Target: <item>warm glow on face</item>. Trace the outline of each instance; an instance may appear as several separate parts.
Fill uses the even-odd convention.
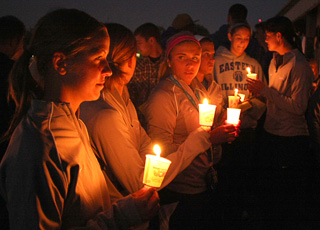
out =
[[[153,149],[154,153],[158,156],[156,157],[160,157],[161,151],[161,150],[160,146],[156,144],[156,146],[155,144]]]
[[[250,67],[247,67],[247,71],[249,75],[251,74],[251,70]]]
[[[208,100],[206,98],[203,100],[203,104],[208,105]]]

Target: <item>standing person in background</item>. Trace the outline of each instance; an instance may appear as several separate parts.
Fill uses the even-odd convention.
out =
[[[145,23],[137,28],[134,33],[135,38],[137,42],[137,47],[142,57],[138,58],[134,74],[128,86],[129,93],[132,101],[137,110],[139,120],[144,128],[146,128],[146,122],[144,117],[138,108],[144,103],[145,103],[151,92],[154,87],[158,84],[159,80],[158,73],[160,65],[164,59],[164,53],[160,44],[160,32],[159,28],[155,25],[151,23]]]
[[[163,155],[168,157],[187,142],[189,136],[195,131],[201,129],[199,122],[198,104],[205,98],[209,98],[205,91],[201,90],[202,86],[200,82],[195,78],[199,70],[201,57],[201,45],[192,34],[182,32],[175,35],[168,40],[166,54],[168,66],[171,70],[172,75],[162,80],[157,86],[147,101],[145,108],[145,113],[148,123],[148,132],[152,140],[160,144],[163,150]],[[161,197],[160,226],[164,228],[175,229],[207,229],[210,225],[209,202],[213,194],[211,188],[213,181],[211,176],[213,161],[216,157],[213,153],[218,154],[209,147],[201,152],[184,171],[183,171],[165,188],[160,191]],[[213,148],[228,140],[233,141],[235,138],[235,127],[232,125],[222,125],[210,131]],[[195,146],[187,150],[192,153]]]
[[[248,9],[243,5],[238,3],[233,5],[229,8],[227,19],[228,24],[225,24],[220,27],[219,30],[212,34],[210,36],[215,46],[216,51],[220,46],[223,46],[229,49],[230,47],[230,40],[228,39],[229,27],[234,24],[240,22],[246,22],[247,20]],[[249,55],[254,58],[257,59],[256,52],[258,48],[258,43],[255,39],[251,39],[245,51]]]
[[[78,119],[79,107],[83,101],[96,100],[104,86],[105,78],[112,74],[107,61],[107,57],[110,42],[107,30],[104,25],[85,13],[74,9],[60,9],[47,14],[39,20],[29,46],[24,52],[13,68],[9,79],[10,93],[16,104],[16,112],[7,135],[12,134],[8,148],[0,166],[0,192],[6,202],[9,213],[10,229],[127,229],[131,226],[139,224],[153,216],[158,211],[158,199],[157,192],[153,189],[143,189],[111,205],[107,184],[97,160],[91,148],[85,125]]]
[[[312,83],[314,76],[309,64],[303,55],[296,47],[295,40],[296,34],[292,23],[287,17],[274,17],[266,21],[266,40],[269,51],[276,51],[269,67],[269,86],[259,80],[247,79],[248,83],[248,88],[254,93],[260,94],[267,99],[267,112],[263,136],[260,144],[259,159],[261,171],[260,179],[261,183],[261,188],[260,192],[262,201],[263,218],[268,220],[269,228],[290,229],[298,227],[297,221],[302,221],[306,218],[303,204],[307,195],[306,184],[308,179],[310,167],[310,156],[308,153],[309,144],[307,123],[305,118],[305,114],[312,87]]]
[[[13,16],[5,16],[0,18],[0,143],[0,161],[5,153],[6,148],[8,144],[8,140],[4,140],[3,136],[8,129],[9,125],[14,113],[14,105],[12,101],[10,103],[8,100],[8,79],[9,73],[13,65],[15,60],[22,54],[23,50],[23,44],[24,38],[26,31],[24,23],[17,18]]]
[[[0,162],[4,155],[9,142],[9,140],[4,138],[4,134],[8,129],[12,118],[14,114],[14,109],[15,109],[13,101],[8,100],[8,79],[9,73],[16,59],[22,54],[23,50],[23,46],[24,36],[26,31],[24,23],[17,18],[13,16],[4,16],[0,18]],[[0,197],[0,228],[5,229],[9,228],[8,214],[2,197]]]
[[[264,75],[260,64],[254,59],[246,54],[245,50],[249,43],[251,35],[251,28],[246,22],[233,24],[229,29],[228,37],[231,44],[229,49],[223,46],[219,47],[216,53],[216,59],[214,69],[214,78],[221,88],[225,105],[231,106],[228,102],[228,97],[235,95],[235,89],[238,89],[238,92],[245,95],[245,101],[241,104],[239,104],[239,108],[245,108],[244,105],[248,105],[249,109],[242,109],[241,115],[240,134],[238,138],[232,143],[223,145],[222,159],[216,167],[219,175],[219,182],[216,190],[221,197],[222,202],[221,206],[224,216],[226,225],[230,226],[243,218],[245,218],[250,210],[247,202],[252,185],[251,180],[256,133],[257,121],[262,115],[265,110],[265,103],[257,97],[250,94],[247,88],[247,67],[250,67],[252,72],[257,74],[257,78],[264,81]]]
[[[166,44],[168,39],[177,33],[185,31],[186,32],[190,32],[191,34],[195,34],[196,32],[196,26],[195,22],[197,22],[197,20],[193,20],[190,15],[185,13],[183,13],[176,15],[176,16],[172,22],[171,26],[168,27],[167,30],[164,31],[161,36],[161,44],[164,50],[165,48],[166,50]]]

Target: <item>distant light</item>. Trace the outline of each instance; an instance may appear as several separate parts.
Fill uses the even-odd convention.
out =
[[[138,51],[136,54],[137,59],[138,57],[139,59],[141,55]]]
[[[260,24],[262,21],[261,19],[258,20]]]

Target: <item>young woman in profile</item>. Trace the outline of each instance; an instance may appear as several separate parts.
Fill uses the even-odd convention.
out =
[[[293,23],[286,17],[279,16],[267,20],[266,25],[266,41],[269,51],[275,52],[269,67],[269,86],[259,80],[254,80],[248,79],[248,87],[252,92],[260,94],[267,99],[267,111],[263,135],[261,139],[259,155],[259,167],[261,171],[259,178],[262,183],[260,193],[265,217],[272,225],[267,227],[270,229],[276,226],[282,229],[294,229],[297,225],[297,221],[306,219],[306,207],[302,206],[309,193],[306,189],[306,185],[309,179],[312,162],[310,154],[308,153],[309,143],[309,134],[305,114],[307,110],[308,101],[311,94],[314,75],[310,66],[304,55],[297,48],[297,41]],[[281,219],[281,225],[279,225],[279,219]]]
[[[127,228],[140,223],[154,215],[158,208],[157,192],[153,189],[143,189],[111,205],[107,183],[96,158],[91,148],[85,125],[78,118],[79,105],[84,101],[96,100],[104,86],[105,78],[112,74],[106,58],[109,51],[109,38],[107,30],[104,25],[85,13],[74,9],[60,9],[47,14],[38,23],[29,46],[15,65],[10,76],[10,93],[16,103],[16,113],[8,133],[11,137],[10,143],[0,166],[0,191],[7,205],[11,229],[65,229],[81,227],[81,229],[104,229]]]

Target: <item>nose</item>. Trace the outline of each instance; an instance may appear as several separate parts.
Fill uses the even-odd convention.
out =
[[[186,63],[187,66],[191,66],[192,64],[192,59],[191,58],[187,58]]]
[[[110,67],[108,62],[106,61],[105,65],[102,71],[102,73],[104,76],[105,77],[110,77],[112,75],[112,71]]]

